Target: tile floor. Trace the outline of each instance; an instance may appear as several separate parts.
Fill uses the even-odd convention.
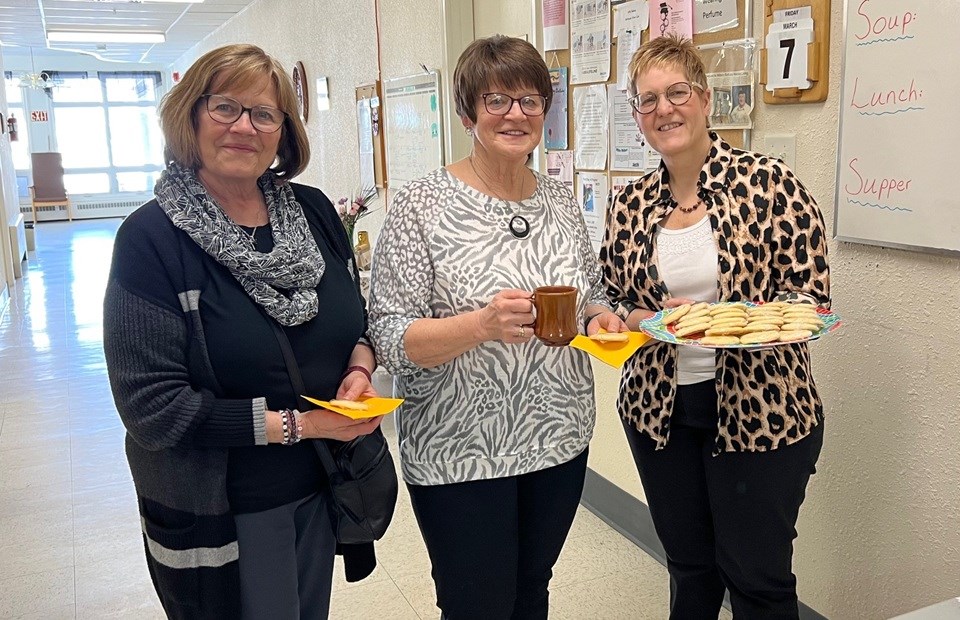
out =
[[[59,619],[164,618],[145,567],[133,488],[123,452],[123,432],[109,392],[102,350],[101,304],[115,232],[121,220],[98,220],[69,223],[42,223],[37,230],[37,251],[31,254],[25,277],[16,283],[7,309],[0,308],[0,618]],[[550,617],[558,620],[667,618],[667,575],[662,566],[582,507],[554,573]],[[333,590],[332,619],[436,619],[439,615],[434,603],[429,561],[403,489],[394,524],[378,547],[379,567],[371,577],[358,584],[346,584],[338,574]]]

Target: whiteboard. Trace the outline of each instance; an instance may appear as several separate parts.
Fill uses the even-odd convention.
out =
[[[960,174],[960,124],[957,120],[960,86],[956,32],[960,19],[960,3],[955,0],[845,0],[843,58],[835,213],[835,233],[839,239],[894,247],[960,251],[960,195],[955,189],[955,180]]]
[[[396,189],[406,182],[419,178],[442,166],[442,148],[443,144],[439,79],[439,75],[436,71],[386,81],[384,90],[385,108],[385,137],[387,153],[388,180],[391,187]]]

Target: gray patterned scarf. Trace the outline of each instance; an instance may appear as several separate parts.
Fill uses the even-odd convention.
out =
[[[254,240],[226,215],[212,199],[193,171],[171,162],[156,184],[155,194],[159,204],[174,225],[185,232],[206,252],[230,271],[251,298],[265,309],[269,315],[285,326],[299,325],[313,318],[318,313],[317,286],[324,272],[325,263],[302,210],[288,183],[277,184],[273,173],[268,171],[257,180],[264,195],[274,240],[274,249],[267,254],[256,251]]]

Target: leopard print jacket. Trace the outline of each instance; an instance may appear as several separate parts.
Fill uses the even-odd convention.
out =
[[[704,200],[718,247],[718,288],[720,301],[765,300],[803,298],[829,308],[829,275],[824,221],[815,200],[782,161],[757,153],[735,149],[711,132],[712,146],[699,178],[698,196]],[[719,404],[718,432],[713,453],[770,451],[801,440],[823,421],[823,408],[813,380],[807,344],[802,343],[757,350],[717,350],[716,384]],[[621,319],[637,308],[660,310],[671,295],[658,272],[655,239],[656,226],[677,206],[668,188],[668,173],[664,165],[626,187],[616,198],[607,215],[606,232],[600,255],[608,295]],[[656,441],[658,450],[667,444],[676,390],[677,346],[655,341],[639,350],[624,366],[618,400],[619,415]]]

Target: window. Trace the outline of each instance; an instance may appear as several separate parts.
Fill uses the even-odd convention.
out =
[[[19,79],[15,78],[10,71],[4,73],[4,81],[8,106],[7,115],[17,120],[18,130],[18,140],[11,143],[14,167],[17,171],[27,172],[31,166],[30,149],[29,147],[27,125],[24,112],[22,90],[19,85]],[[8,131],[5,126],[2,131]]]
[[[57,86],[53,94],[55,127],[58,148],[62,155],[65,173],[64,180],[68,193],[77,194],[133,192],[150,192],[163,167],[163,145],[156,110],[161,82],[159,72],[100,72],[95,77],[85,72],[50,72],[51,78]]]

